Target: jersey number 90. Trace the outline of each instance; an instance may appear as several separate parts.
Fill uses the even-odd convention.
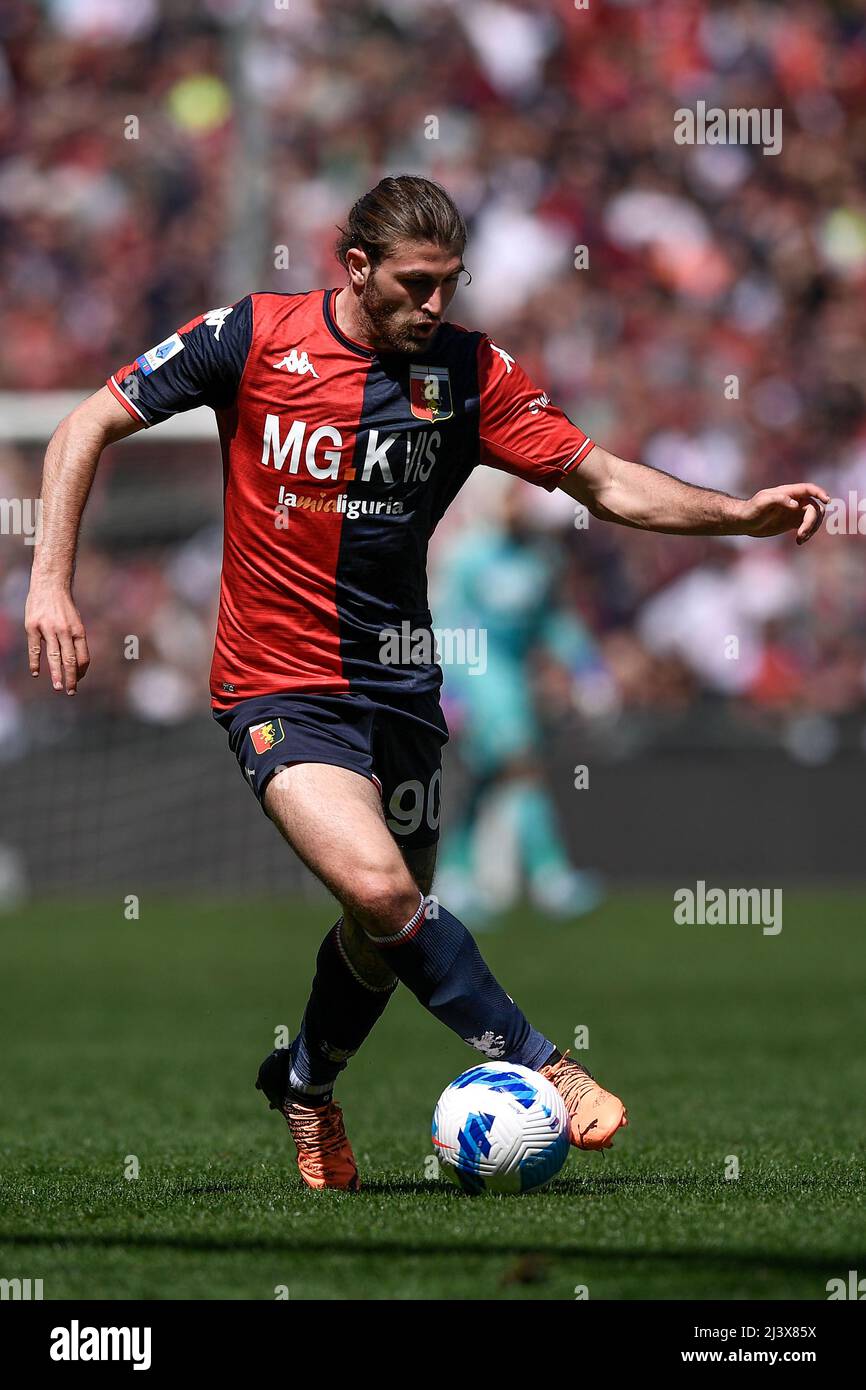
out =
[[[437,768],[431,777],[426,789],[420,780],[412,779],[401,782],[393,791],[388,803],[386,821],[389,829],[395,836],[406,837],[413,835],[424,823],[433,831],[438,830],[441,813],[441,768]]]

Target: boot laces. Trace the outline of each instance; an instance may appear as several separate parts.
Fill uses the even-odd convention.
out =
[[[568,1049],[562,1056],[549,1070],[549,1079],[553,1081],[569,1108],[577,1106],[587,1093],[599,1087],[589,1070],[570,1056]]]
[[[332,1101],[325,1107],[313,1110],[297,1105],[287,1105],[284,1111],[298,1149],[325,1158],[338,1156],[347,1142],[340,1105]]]

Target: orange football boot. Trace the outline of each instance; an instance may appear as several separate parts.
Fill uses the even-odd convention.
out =
[[[297,1149],[297,1162],[302,1178],[309,1187],[318,1190],[332,1188],[355,1191],[359,1190],[360,1184],[356,1161],[344,1127],[341,1107],[333,1101],[322,1107],[307,1107],[287,1100],[281,1108],[287,1122]]]
[[[357,1191],[360,1185],[356,1161],[344,1127],[341,1107],[332,1100],[322,1106],[312,1107],[300,1103],[288,1087],[291,1059],[289,1049],[277,1049],[268,1056],[260,1067],[255,1087],[264,1093],[272,1109],[278,1109],[286,1120],[296,1146],[298,1167],[305,1183],[314,1190],[337,1189]]]
[[[597,1150],[611,1148],[614,1132],[628,1124],[627,1113],[621,1100],[598,1085],[591,1073],[580,1063],[570,1058],[567,1050],[558,1061],[540,1068],[540,1073],[552,1083],[562,1096],[571,1120],[571,1143],[580,1149]]]

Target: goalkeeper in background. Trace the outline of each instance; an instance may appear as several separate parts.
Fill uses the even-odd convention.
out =
[[[460,756],[467,778],[459,817],[444,841],[436,889],[478,931],[491,924],[491,913],[510,904],[517,869],[535,908],[553,917],[573,919],[593,910],[602,897],[599,877],[571,866],[539,756],[543,734],[536,707],[539,665],[557,692],[557,704],[568,702],[576,674],[598,664],[595,647],[584,626],[562,603],[562,555],[553,537],[532,518],[529,491],[520,481],[508,481],[497,514],[483,531],[464,532],[443,558],[435,608],[442,627],[473,630],[484,635],[484,665],[457,663],[447,668],[444,691],[451,725],[461,727]],[[493,819],[497,844],[507,844],[510,850],[493,865],[481,863],[478,841],[489,816]]]

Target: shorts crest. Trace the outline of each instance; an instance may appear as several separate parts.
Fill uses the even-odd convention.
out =
[[[257,755],[265,753],[284,739],[285,735],[281,720],[277,718],[254,725],[249,728],[249,733],[253,748]]]

